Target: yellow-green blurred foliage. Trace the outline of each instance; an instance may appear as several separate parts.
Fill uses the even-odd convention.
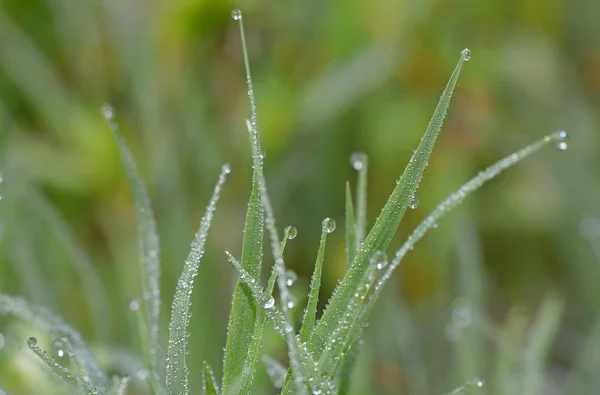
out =
[[[171,296],[192,238],[222,163],[231,162],[233,171],[220,202],[194,292],[191,331],[192,386],[198,394],[202,359],[210,362],[219,375],[235,273],[223,255],[224,248],[239,253],[250,180],[250,148],[244,122],[248,109],[238,28],[229,15],[233,8],[243,9],[269,185],[280,227],[294,223],[300,233],[287,247],[287,264],[301,275],[294,292],[305,295],[314,262],[322,218],[329,216],[339,222],[328,243],[321,297],[323,306],[345,269],[343,237],[344,183],[356,177],[347,160],[353,151],[363,150],[370,156],[369,215],[371,225],[424,130],[462,48],[470,47],[473,57],[464,67],[447,120],[418,193],[421,205],[407,213],[392,246],[397,247],[432,207],[483,167],[549,132],[564,128],[570,135],[568,151],[547,149],[494,180],[443,221],[403,262],[368,330],[361,366],[364,393],[441,394],[477,375],[488,379],[490,393],[521,393],[506,384],[520,365],[517,357],[505,372],[500,366],[509,343],[516,354],[529,345],[536,312],[550,294],[567,303],[559,329],[544,357],[543,385],[561,381],[573,369],[598,313],[600,277],[600,125],[600,3],[596,0],[555,1],[533,0],[328,0],[252,1],[172,0],[6,0],[0,3],[0,169],[3,178],[0,225],[0,292],[21,295],[53,309],[80,330],[97,350],[108,344],[136,351],[138,335],[127,304],[141,293],[133,206],[116,145],[101,115],[100,105],[111,102],[150,190],[161,236],[165,334]],[[39,332],[0,315],[0,386],[16,394],[44,394],[46,380],[23,340]],[[99,274],[110,306],[99,329],[76,263],[89,259]],[[451,314],[460,303],[468,303],[474,322],[464,330],[453,325]],[[285,361],[285,349],[278,338],[268,331],[263,352]],[[272,391],[261,365],[256,377],[256,394]]]

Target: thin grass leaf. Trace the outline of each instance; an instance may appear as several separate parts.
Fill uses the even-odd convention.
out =
[[[445,394],[448,395],[454,395],[465,394],[468,389],[473,388],[482,388],[485,384],[485,382],[481,379],[477,378],[468,381],[455,389],[449,393]]]
[[[81,367],[82,370],[89,379],[89,383],[91,387],[95,387],[101,392],[106,392],[108,388],[108,378],[100,368],[97,362],[80,335],[74,328],[64,322],[63,318],[43,307],[30,304],[21,298],[2,294],[0,294],[0,315],[12,315],[30,323],[39,328],[50,332],[58,337],[63,337],[68,339],[73,349],[73,357]]]
[[[27,345],[33,352],[36,355],[44,362],[44,364],[50,368],[51,372],[60,378],[66,383],[75,387],[89,395],[94,395],[98,394],[98,389],[93,387],[82,378],[73,375],[69,373],[68,369],[59,364],[55,359],[46,352],[41,350],[37,345],[37,339],[34,337],[30,337],[27,341]]]
[[[316,317],[319,294],[321,282],[322,270],[326,245],[327,235],[335,229],[335,222],[329,218],[323,219],[321,237],[314,271],[311,282],[307,305],[304,313],[303,322],[300,331],[300,341],[304,342],[308,341],[313,330]]]
[[[233,19],[238,21],[240,26],[240,31],[246,75],[246,81],[248,89],[248,96],[250,104],[251,117],[247,124],[251,136],[253,159],[253,174],[257,175],[262,204],[264,208],[266,216],[266,226],[268,231],[271,244],[271,248],[275,261],[274,267],[277,272],[277,280],[280,291],[280,298],[282,303],[283,315],[287,327],[293,328],[289,307],[293,300],[286,283],[286,272],[284,260],[280,250],[281,242],[278,233],[271,203],[269,198],[263,171],[263,155],[260,148],[257,113],[251,76],[243,23],[242,15],[241,11],[236,9],[232,13]],[[299,385],[301,395],[304,390],[301,383],[306,379],[302,376],[301,362],[297,359],[294,343],[294,339],[290,332],[285,331],[284,333],[288,349],[291,366],[298,370],[298,376],[294,379]]]
[[[357,187],[356,214],[356,247],[359,248],[366,235],[367,217],[367,186],[368,156],[362,152],[356,152],[351,155],[351,163],[353,168],[358,172]]]
[[[205,395],[218,395],[220,394],[214,374],[208,363],[204,360],[203,367],[203,390]]]
[[[300,342],[299,336],[293,336],[293,328],[287,321],[283,313],[276,307],[274,298],[263,291],[252,276],[243,269],[240,264],[230,253],[226,252],[229,261],[237,268],[240,273],[240,278],[252,291],[254,297],[259,305],[263,306],[268,317],[272,320],[276,332],[286,340],[301,371],[307,378],[306,382],[314,394],[325,393],[331,393],[333,386],[329,380],[321,376],[319,368],[317,364],[312,358],[304,344]]]
[[[261,348],[266,317],[265,309],[261,307],[255,327],[251,345],[249,351],[247,361],[247,365],[244,369],[240,387],[239,394],[249,394],[251,389],[252,381],[255,375],[255,368]],[[297,233],[296,227],[291,226],[287,226],[284,232],[284,238],[281,245],[281,252],[283,255],[288,240],[295,238]],[[273,266],[268,282],[266,294],[272,295],[276,281],[277,271]]]
[[[128,375],[117,380],[117,383],[115,388],[113,392],[116,395],[126,395],[131,379]]]
[[[161,382],[164,376],[164,356],[161,344],[159,320],[161,304],[160,293],[160,281],[161,272],[159,258],[159,239],[156,227],[156,222],[146,187],[137,170],[137,166],[132,154],[114,119],[115,115],[114,110],[110,105],[105,104],[102,109],[102,113],[112,130],[118,143],[122,159],[124,163],[127,177],[132,193],[137,215],[141,262],[141,268],[143,280],[143,298],[145,302],[149,332],[148,343],[144,346],[149,354],[149,361],[152,368],[152,374],[156,376],[156,381]]]
[[[362,310],[356,325],[354,327],[355,333],[354,337],[359,336],[361,328],[365,325],[368,318],[385,284],[404,257],[414,246],[417,242],[423,238],[427,231],[435,227],[439,219],[463,202],[469,195],[477,190],[484,184],[508,168],[518,163],[551,142],[559,142],[564,139],[564,132],[557,132],[541,139],[520,150],[488,167],[463,185],[442,202],[418,225],[402,246],[396,253],[390,265],[386,267],[384,272],[375,285],[372,293],[368,295],[368,301]]]
[[[267,374],[269,377],[274,387],[278,389],[282,387],[286,376],[287,371],[287,367],[285,367],[278,362],[274,359],[268,356],[263,356],[263,362],[265,365]]]
[[[357,250],[357,243],[356,222],[353,204],[352,199],[352,194],[349,182],[346,182],[346,191],[345,214],[345,221],[346,253],[346,270],[348,270],[356,254]]]
[[[539,310],[536,316],[529,334],[529,343],[524,352],[523,358],[524,362],[523,367],[523,386],[520,393],[531,395],[542,394],[543,377],[547,358],[551,348],[553,339],[560,324],[560,319],[563,313],[565,304],[564,299],[554,294],[550,294],[545,297]]]
[[[397,185],[390,196],[376,222],[366,238],[346,275],[332,297],[330,303],[314,331],[309,344],[309,351],[317,355],[325,354],[325,362],[329,359],[326,355],[331,353],[325,347],[327,340],[331,336],[331,332],[343,318],[349,303],[368,274],[370,259],[376,251],[385,251],[391,241],[410,202],[413,198],[443,123],[450,101],[464,62],[470,58],[470,51],[464,50],[456,67],[450,78],[418,147],[415,151]],[[296,389],[286,385],[281,394],[292,395]]]
[[[210,201],[191,246],[190,252],[187,258],[176,288],[172,308],[171,318],[169,326],[170,329],[166,368],[166,388],[167,394],[178,395],[188,394],[188,370],[186,362],[188,334],[188,327],[191,316],[191,299],[194,283],[194,279],[198,273],[199,264],[204,252],[204,247],[219,197],[227,176],[231,171],[231,167],[227,164],[222,167],[220,176],[212,194]]]

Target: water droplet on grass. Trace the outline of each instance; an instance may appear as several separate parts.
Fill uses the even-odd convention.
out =
[[[271,296],[269,300],[264,304],[264,308],[266,309],[270,309],[274,307],[275,303],[275,300],[273,296]]]
[[[54,341],[52,345],[52,349],[55,355],[56,355],[60,358],[64,357],[66,354],[66,346],[64,340],[60,338]]]
[[[242,14],[241,10],[237,9],[234,9],[231,14],[231,15],[234,20],[240,20],[242,18]]]
[[[284,234],[286,234],[288,239],[290,240],[295,238],[296,237],[298,232],[296,227],[292,225],[290,225],[286,227],[284,231]]]
[[[104,117],[107,121],[113,121],[115,115],[113,107],[109,104],[108,105],[107,103],[102,105],[101,110]]]
[[[469,61],[471,58],[471,51],[467,48],[466,48],[461,51],[461,54],[465,61]]]
[[[226,174],[230,174],[231,172],[231,165],[228,163],[227,163],[222,166],[223,173],[224,171]]]
[[[376,251],[372,257],[371,258],[371,262],[376,268],[376,269],[380,270],[386,267],[388,263],[388,259],[386,255],[383,251]]]
[[[561,150],[567,150],[568,146],[567,140],[568,136],[567,132],[565,131],[560,131],[559,134],[558,138],[556,142],[556,147]]]
[[[38,341],[37,338],[32,336],[27,339],[27,343],[30,347],[35,346],[37,346]]]
[[[351,166],[356,170],[361,170],[364,166],[366,162],[367,158],[366,154],[363,152],[355,152],[351,154],[350,161]]]
[[[412,209],[416,209],[418,206],[420,202],[419,200],[416,196],[412,196],[409,202],[408,207]]]
[[[292,270],[287,270],[286,273],[286,283],[288,287],[292,286],[294,284],[298,277],[296,273]]]
[[[336,228],[336,224],[334,220],[330,218],[325,218],[322,223],[322,228],[328,233],[332,233]]]

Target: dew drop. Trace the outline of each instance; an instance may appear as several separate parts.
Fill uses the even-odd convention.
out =
[[[416,209],[418,206],[420,202],[418,198],[417,197],[413,195],[410,200],[408,206],[408,207],[412,209]]]
[[[367,155],[363,152],[355,152],[351,154],[350,159],[350,163],[353,168],[358,171],[359,170],[363,169],[367,161]]]
[[[242,13],[240,9],[234,9],[231,14],[232,18],[235,20],[240,20],[242,17]]]
[[[371,258],[371,264],[375,266],[377,270],[381,270],[386,267],[388,263],[388,259],[386,255],[383,251],[376,251],[372,257]]]
[[[323,392],[322,391],[319,387],[314,387],[312,390],[312,394],[315,395],[319,395]]]
[[[292,270],[287,270],[285,275],[286,279],[286,284],[288,287],[293,285],[297,279],[298,277],[296,273]]]
[[[139,303],[136,299],[132,299],[129,304],[129,310],[134,312],[139,310]]]
[[[101,110],[104,117],[107,121],[113,121],[114,119],[114,115],[115,115],[113,107],[110,104],[106,103],[102,105]]]
[[[289,300],[287,303],[287,307],[290,309],[294,307],[295,306],[295,302],[293,300]]]
[[[55,355],[56,355],[60,358],[63,358],[66,354],[66,346],[64,340],[61,338],[59,338],[54,341],[52,345],[52,349]]]
[[[264,304],[264,308],[266,309],[270,309],[274,307],[275,303],[275,300],[273,296],[271,296],[269,300]]]
[[[37,346],[38,341],[37,338],[32,336],[27,339],[27,343],[29,347]]]
[[[485,385],[485,381],[480,379],[478,381],[477,379],[476,386],[480,388],[484,386]]]
[[[297,235],[297,229],[295,226],[291,225],[290,225],[285,228],[284,233],[287,237],[289,240],[294,239]]]
[[[227,163],[222,166],[222,171],[226,173],[224,174],[230,174],[231,172],[231,165],[228,163]]]
[[[560,131],[558,135],[558,138],[556,142],[556,147],[561,150],[567,150],[568,146],[567,140],[568,136],[567,132],[565,131]]]
[[[471,58],[471,51],[467,48],[466,48],[461,51],[461,54],[465,61],[469,61]]]
[[[336,224],[334,220],[330,218],[325,218],[322,223],[322,228],[328,233],[332,233],[336,228]]]

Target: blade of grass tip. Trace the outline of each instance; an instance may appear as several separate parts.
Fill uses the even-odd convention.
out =
[[[288,306],[293,303],[292,298],[287,286],[285,264],[280,249],[281,242],[279,238],[272,207],[268,194],[266,183],[263,173],[263,155],[260,148],[256,105],[253,89],[243,23],[241,10],[237,9],[232,12],[233,19],[239,22],[244,61],[251,114],[250,120],[247,124],[251,137],[253,152],[254,171],[258,176],[258,181],[262,202],[266,216],[266,225],[270,238],[272,253],[276,262],[274,266],[277,272],[277,281],[280,291],[280,296],[284,317],[286,321],[286,327],[293,328],[292,321]],[[293,349],[293,336],[290,331],[285,333],[289,351],[290,362],[292,367],[296,368],[300,375],[302,371]],[[304,381],[304,377],[299,376],[294,379],[300,385]]]
[[[529,343],[524,352],[523,381],[523,385],[521,393],[531,395],[542,394],[543,376],[546,364],[547,357],[552,345],[552,341],[560,324],[560,319],[564,310],[564,299],[554,294],[549,294],[544,299],[534,320],[532,328],[529,334]]]
[[[81,377],[77,377],[69,373],[68,369],[59,364],[55,359],[46,352],[41,350],[37,345],[37,337],[29,337],[27,340],[27,344],[34,354],[40,358],[44,364],[50,368],[51,372],[60,378],[68,384],[82,390],[89,395],[94,395],[99,393],[97,388],[93,387],[82,378]]]
[[[275,388],[280,389],[283,385],[287,372],[287,368],[285,367],[276,360],[268,356],[263,356],[263,362],[265,365],[267,374],[269,377],[272,383]]]
[[[358,173],[357,187],[356,216],[356,247],[359,248],[364,239],[366,234],[367,212],[367,182],[368,156],[363,152],[356,152],[351,155],[351,165]]]
[[[457,395],[466,393],[467,390],[471,388],[482,388],[485,384],[484,380],[477,378],[478,379],[473,379],[456,388],[452,391],[451,392],[446,394],[447,395]]]
[[[254,297],[259,305],[263,306],[266,313],[273,323],[276,331],[287,342],[293,356],[297,363],[301,373],[307,377],[306,382],[314,394],[319,394],[322,392],[325,394],[333,393],[333,388],[332,383],[321,375],[317,364],[309,353],[305,345],[299,341],[299,337],[293,335],[293,328],[288,322],[283,313],[276,307],[274,298],[263,291],[256,283],[253,277],[242,268],[240,264],[230,253],[226,251],[229,262],[233,264],[240,273],[240,278],[252,291]],[[298,393],[302,393],[304,387],[300,387]]]
[[[114,393],[116,395],[126,395],[131,379],[131,377],[127,376],[120,378],[117,383]]]
[[[0,294],[0,315],[12,315],[30,323],[39,328],[50,332],[59,337],[64,337],[68,339],[73,349],[73,357],[82,368],[84,373],[89,379],[89,385],[96,388],[101,392],[106,392],[108,388],[108,378],[100,368],[98,363],[78,332],[72,327],[64,322],[63,318],[43,307],[30,304],[21,298],[3,294]]]
[[[167,394],[178,395],[188,394],[188,369],[186,364],[188,334],[188,327],[191,316],[191,298],[194,284],[194,280],[198,273],[200,261],[204,253],[204,248],[221,190],[231,169],[230,165],[226,164],[223,167],[207,208],[191,246],[190,251],[177,285],[173,301],[169,330],[170,328],[166,366],[166,388]]]
[[[149,343],[144,346],[149,355],[153,375],[157,376],[156,381],[162,382],[164,377],[164,356],[161,344],[159,320],[161,304],[160,293],[160,281],[161,272],[159,258],[159,239],[156,227],[156,222],[146,187],[138,172],[136,163],[130,150],[115,121],[115,113],[113,108],[106,103],[102,108],[102,114],[115,135],[126,171],[127,179],[129,183],[135,205],[137,217],[141,260],[141,268],[143,280],[143,294],[149,330]]]
[[[476,191],[488,181],[492,179],[503,171],[515,165],[532,154],[538,151],[546,145],[552,142],[559,144],[566,139],[566,134],[563,130],[550,135],[548,135],[488,167],[463,185],[442,202],[419,224],[401,247],[396,253],[391,263],[386,269],[374,287],[373,293],[369,295],[368,301],[363,309],[355,326],[357,328],[361,328],[365,325],[369,315],[383,287],[394,271],[408,252],[413,249],[414,245],[423,238],[427,231],[435,227],[439,219],[463,202],[467,196]]]
[[[266,317],[265,309],[261,307],[253,335],[252,340],[247,359],[247,365],[243,370],[243,374],[239,391],[239,394],[250,394],[251,387],[254,376],[256,362],[261,348]],[[297,229],[293,226],[290,225],[284,229],[284,238],[281,244],[281,253],[284,253],[287,241],[295,238],[297,234]],[[272,295],[276,281],[277,271],[274,266],[268,281],[267,290],[267,295]],[[286,281],[289,286],[293,280],[288,273]]]
[[[349,182],[346,182],[346,200],[345,213],[346,259],[346,270],[348,270],[356,254],[357,248],[356,223],[354,209],[352,199],[352,194]]]
[[[259,181],[262,175],[262,164],[263,156],[259,148],[257,127],[256,106],[251,92],[252,88],[241,11],[235,9],[232,13],[233,19],[239,21],[246,73],[246,78],[250,97],[251,117],[249,130],[252,144],[253,170],[251,194],[247,212],[242,251],[242,265],[255,279],[260,277],[264,223],[264,211]],[[224,357],[223,392],[227,393],[235,380],[243,374],[243,370],[247,363],[248,351],[251,345],[257,316],[257,307],[254,302],[252,295],[242,282],[238,281],[234,293]]]
[[[304,342],[308,341],[313,330],[316,317],[319,294],[321,282],[322,270],[326,245],[327,235],[335,230],[336,224],[331,218],[325,218],[322,222],[322,230],[318,252],[315,267],[310,286],[310,290],[301,328],[300,331],[300,341]]]
[[[209,364],[204,360],[203,367],[203,390],[205,395],[219,395],[220,393],[218,388],[214,374]]]
[[[108,312],[108,301],[107,296],[95,266],[90,257],[81,246],[81,244],[72,230],[58,213],[40,193],[37,189],[31,189],[26,195],[34,208],[48,225],[52,229],[52,233],[64,247],[69,256],[82,281],[83,289],[88,299],[88,302],[91,309],[91,318],[94,323],[93,327],[99,334],[103,340],[108,340],[110,331],[110,315]]]
[[[371,258],[377,250],[385,251],[392,239],[407,208],[415,193],[440,130],[455,86],[458,80],[463,63],[470,58],[469,50],[464,50],[458,63],[441,97],[438,105],[423,137],[413,156],[410,160],[401,178],[391,194],[375,224],[367,236],[351,266],[341,284],[332,297],[329,305],[318,324],[311,338],[309,349],[312,353],[319,353],[327,352],[324,345],[330,333],[330,328],[334,328],[344,312],[349,300],[356,292],[358,286],[363,280]],[[283,394],[293,394],[293,389],[284,388]]]

